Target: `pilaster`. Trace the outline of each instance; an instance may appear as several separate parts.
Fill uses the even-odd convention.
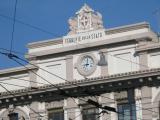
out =
[[[139,60],[140,70],[143,70],[148,69],[148,56],[147,52],[140,52],[139,55]]]
[[[148,56],[147,51],[140,51],[139,53],[138,51],[139,58],[140,70],[143,70],[148,69]],[[150,43],[147,42],[151,40],[148,39],[142,39],[138,40],[138,48],[140,48],[145,46]]]
[[[73,81],[73,56],[72,55],[68,55],[67,57],[66,55],[66,77],[68,81]]]
[[[37,75],[34,73],[37,73],[37,70],[33,70],[29,71],[29,77],[30,83],[30,87],[37,87]]]
[[[108,64],[101,66],[101,76],[107,76],[108,74]],[[108,55],[107,54],[107,49],[101,49],[100,52],[102,52],[104,54],[106,62],[107,62]]]
[[[113,94],[112,96],[113,93],[107,93],[105,94],[101,94],[101,96],[99,98],[99,103],[103,105],[101,106],[111,106],[115,104],[114,98],[112,101]],[[107,120],[111,120],[114,118],[111,118],[111,114],[112,114],[109,110],[108,112],[107,110],[108,114],[107,113],[101,114],[100,120],[106,120],[107,117]],[[111,99],[110,100],[110,98],[111,98]],[[101,113],[101,110],[100,111]]]
[[[36,83],[37,81],[37,75],[34,73],[37,73],[38,69],[38,68],[34,70],[30,70],[29,73],[30,87],[37,87],[38,84]],[[36,66],[36,58],[34,57],[29,59],[29,63],[30,63]]]
[[[135,91],[135,97],[136,111],[136,115],[137,119],[142,119],[142,94],[140,89],[138,88],[136,88]]]
[[[30,120],[38,120],[36,119],[40,120],[38,119],[43,120],[47,120],[47,116],[45,107],[45,103],[33,102],[32,102],[30,106],[30,111],[29,116],[30,114]]]
[[[142,119],[150,119],[151,120],[152,118],[152,108],[151,110],[152,106],[152,100],[151,102],[152,98],[152,89],[150,87],[144,86],[144,88],[143,86],[141,90],[142,96]]]
[[[69,98],[65,100],[64,103],[65,118],[65,120],[82,120],[81,110],[79,106],[78,105],[78,101],[79,103],[78,99],[75,99]]]

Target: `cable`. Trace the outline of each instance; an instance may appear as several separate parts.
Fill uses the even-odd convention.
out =
[[[64,80],[63,77],[62,79]],[[22,60],[21,58],[20,60]],[[32,63],[31,65],[33,65]],[[16,58],[17,58],[17,57],[16,56]],[[21,63],[21,65],[22,65],[22,64]],[[36,67],[37,67],[37,66],[36,65]],[[46,70],[45,69],[45,71],[46,71]],[[48,72],[48,71],[47,70],[47,72]],[[58,75],[58,77],[59,77],[59,76]],[[60,78],[61,78],[61,77],[60,76]],[[74,85],[75,85],[75,84],[74,83]]]
[[[10,54],[12,52],[13,42],[14,38],[15,24],[16,13],[17,7],[17,0],[15,0],[14,13],[14,17],[12,18],[14,18],[13,22],[12,31],[12,35],[10,47]]]
[[[104,109],[108,110],[106,109],[111,110],[114,108],[111,109],[111,107],[105,106],[106,107],[102,107],[99,103],[95,102],[94,101],[93,103],[91,99],[88,99],[87,101],[80,98],[78,98],[78,99],[88,103],[102,109]],[[18,57],[14,55],[12,55],[8,54],[10,55],[6,54],[4,55],[8,56],[8,59],[9,57],[12,61],[13,60],[19,64],[27,68],[28,70],[28,68],[21,63],[15,59],[13,58],[18,58]],[[49,82],[49,83],[53,85],[53,86],[57,88],[58,92],[59,90],[63,96],[71,97],[71,98],[73,97],[67,94],[57,86]],[[41,76],[32,71],[33,73],[37,75],[41,78],[47,82],[48,82],[48,81]],[[112,112],[116,112],[115,110]],[[90,101],[91,101],[92,102],[90,102]],[[78,105],[78,104],[77,103],[77,105]],[[121,113],[119,113],[119,114],[120,114]],[[118,112],[117,112],[117,113],[118,113]]]
[[[16,97],[13,93],[1,84],[0,85],[1,87],[5,89],[9,94],[10,92],[10,95],[13,95],[11,96]],[[43,116],[30,107],[28,106],[33,112],[37,114],[41,117],[43,117]]]
[[[13,86],[21,87],[26,88],[26,86],[18,85],[9,83],[1,82],[0,83]]]
[[[48,34],[53,35],[56,37],[62,37],[60,36],[59,36],[51,32],[38,27],[30,24],[28,23],[26,23],[17,19],[15,19],[16,22],[24,25],[37,30]],[[12,20],[14,19],[10,17],[2,14],[0,14],[0,17],[6,18],[7,19]]]
[[[54,75],[55,76],[68,82],[70,82],[70,81],[65,80],[65,79],[50,72],[48,72],[47,70],[43,69],[42,70],[43,70],[47,72],[50,74]],[[22,60],[23,61],[30,64],[29,62],[18,57],[18,59]],[[34,64],[31,64],[31,65],[35,66]],[[120,57],[117,58],[121,59]],[[123,59],[123,60],[126,60],[126,59]],[[78,87],[80,87],[79,85]],[[72,84],[74,84],[72,83]],[[36,66],[37,67],[37,66]],[[41,68],[40,68],[41,69]],[[74,85],[75,85],[75,84]]]

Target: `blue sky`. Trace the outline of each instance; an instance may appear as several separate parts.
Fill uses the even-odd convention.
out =
[[[26,46],[28,43],[42,40],[56,38],[56,37],[66,35],[69,29],[67,20],[71,17],[74,16],[76,11],[78,10],[86,3],[95,10],[101,13],[103,16],[104,25],[106,29],[135,23],[145,21],[149,22],[152,28],[156,32],[160,32],[160,24],[158,28],[158,19],[153,13],[155,10],[160,9],[160,0],[18,0],[17,9],[16,19],[28,24],[38,27],[46,31],[53,33],[53,34],[46,33],[41,31],[25,25],[18,22],[15,23],[15,28],[13,46],[13,50],[25,53],[28,51]],[[15,0],[0,0],[0,48],[10,49],[11,38],[12,30],[13,20],[9,19],[3,16],[7,16],[13,18]],[[17,64],[0,54],[0,69],[2,69],[17,66]]]

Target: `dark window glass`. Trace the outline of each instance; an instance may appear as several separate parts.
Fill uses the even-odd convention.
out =
[[[9,116],[9,120],[18,120],[18,113],[12,113],[7,116]]]
[[[84,108],[82,112],[83,116],[83,120],[99,120],[99,113],[98,115],[99,111],[98,108],[85,108],[85,110]]]
[[[48,111],[49,115],[48,113],[49,120],[64,120],[64,113],[63,109],[53,109]]]
[[[135,104],[129,105],[131,104],[120,104],[122,105],[118,105],[118,112],[119,112],[118,116],[118,120],[136,120],[136,109]]]

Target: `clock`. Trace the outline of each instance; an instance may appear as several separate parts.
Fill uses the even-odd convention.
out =
[[[85,55],[81,55],[78,59],[76,66],[77,69],[79,73],[83,76],[88,76],[92,74],[92,72],[93,74],[96,69],[97,65],[97,61],[94,55],[90,54],[83,54]]]
[[[81,65],[83,70],[87,72],[91,70],[94,66],[94,62],[93,58],[89,56],[85,56],[82,60]]]

